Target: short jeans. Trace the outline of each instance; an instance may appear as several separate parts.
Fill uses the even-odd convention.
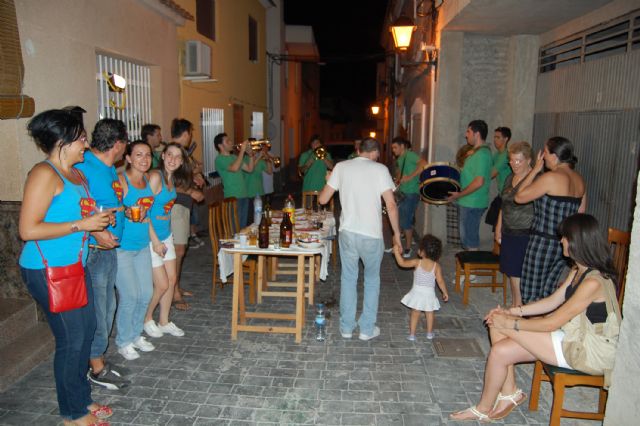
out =
[[[182,205],[174,204],[171,213],[171,232],[173,236],[173,243],[176,245],[187,245],[190,234],[190,209]]]
[[[155,268],[163,266],[165,261],[174,260],[176,259],[176,255],[174,243],[172,233],[164,240],[161,241],[165,246],[167,250],[164,257],[160,257],[153,249],[153,244],[154,243],[150,242],[150,247],[151,255],[152,267]]]
[[[559,329],[551,333],[551,337],[554,351],[557,361],[557,366],[568,369],[573,369],[567,362],[563,354],[562,345],[562,341],[565,334],[563,330]]]
[[[464,249],[475,249],[479,248],[480,244],[479,229],[482,217],[487,208],[476,208],[459,206],[459,230],[461,243]]]
[[[412,229],[415,219],[415,212],[418,204],[419,198],[419,194],[409,193],[405,193],[405,197],[400,203],[398,207],[399,215],[399,225],[401,230],[408,230]]]

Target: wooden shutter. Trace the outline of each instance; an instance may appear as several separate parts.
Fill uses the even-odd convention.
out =
[[[27,117],[32,116],[35,108],[34,100],[22,93],[22,86],[24,75],[24,70],[14,0],[0,0],[0,119]]]

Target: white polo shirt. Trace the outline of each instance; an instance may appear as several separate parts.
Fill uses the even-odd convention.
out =
[[[338,163],[335,167],[327,183],[330,187],[339,192],[339,196],[342,210],[340,221],[340,231],[347,231],[381,239],[383,238],[382,223],[382,202],[381,197],[384,192],[395,188],[392,178],[386,166],[364,157],[356,157],[356,158]]]

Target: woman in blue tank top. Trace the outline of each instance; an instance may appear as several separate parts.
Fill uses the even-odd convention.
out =
[[[153,290],[151,268],[149,211],[154,204],[154,196],[148,181],[147,173],[152,163],[151,147],[145,141],[134,141],[127,146],[126,157],[126,170],[119,177],[124,193],[123,204],[125,208],[125,222],[120,246],[117,250],[117,267],[116,286],[119,302],[116,314],[117,333],[116,340],[118,351],[126,360],[133,360],[139,358],[138,349],[146,353],[156,348],[142,336],[144,318]]]
[[[165,333],[180,337],[184,336],[184,331],[168,320],[177,278],[177,271],[176,252],[171,231],[171,213],[176,197],[176,185],[190,184],[191,174],[185,162],[187,155],[186,151],[180,144],[173,142],[165,147],[160,160],[159,169],[151,172],[149,180],[155,199],[149,214],[152,223],[150,244],[152,261],[154,291],[147,310],[144,325],[145,333],[151,337],[160,337]],[[160,305],[159,320],[157,324],[153,319],[153,312]]]
[[[77,262],[80,254],[84,266],[89,249],[85,233],[102,230],[114,219],[110,212],[95,213],[95,203],[88,192],[83,176],[72,165],[84,161],[84,151],[88,148],[87,139],[82,123],[69,112],[61,110],[49,110],[36,115],[28,124],[29,133],[41,150],[47,154],[47,160],[35,165],[29,173],[25,185],[19,225],[20,238],[26,242],[19,260],[22,276],[30,293],[43,310],[56,341],[54,371],[59,409],[65,424],[87,424],[96,423],[112,414],[111,408],[93,402],[87,376],[91,344],[96,326],[96,322],[90,278],[86,274],[86,283],[88,304],[83,307],[58,313],[51,312],[44,262],[45,258],[50,267],[70,265]]]

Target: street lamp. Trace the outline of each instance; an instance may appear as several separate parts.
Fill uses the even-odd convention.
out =
[[[372,105],[371,107],[371,111],[373,115],[377,115],[379,113],[380,109],[381,108],[377,105]]]
[[[376,132],[374,131],[370,131],[369,133],[369,137],[371,138],[375,138],[376,136]]]
[[[417,29],[412,19],[404,15],[398,17],[390,28],[393,38],[395,48],[401,51],[406,51],[410,45],[411,41],[412,33]]]

